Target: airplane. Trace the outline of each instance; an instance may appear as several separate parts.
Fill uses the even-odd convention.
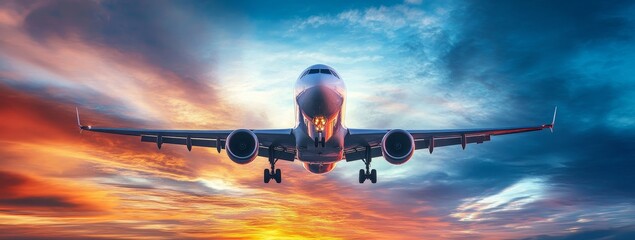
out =
[[[231,160],[238,164],[246,164],[252,162],[257,157],[266,157],[271,167],[264,170],[264,182],[268,184],[272,178],[278,183],[282,182],[281,170],[275,167],[278,160],[302,162],[305,169],[314,174],[324,174],[332,171],[338,162],[344,160],[348,162],[361,160],[365,165],[365,169],[359,169],[359,184],[369,180],[373,183],[377,183],[377,170],[370,169],[371,159],[382,156],[390,164],[401,165],[410,160],[415,150],[428,149],[430,155],[436,147],[459,145],[465,150],[467,144],[488,142],[492,136],[543,130],[548,128],[553,132],[557,109],[555,108],[551,123],[524,127],[430,130],[376,129],[347,128],[345,124],[346,87],[338,72],[325,64],[317,64],[309,67],[301,73],[295,84],[295,124],[294,128],[278,129],[194,130],[170,130],[98,127],[81,124],[78,109],[76,108],[78,127],[82,130],[105,133],[135,136],[140,137],[142,142],[153,142],[160,150],[163,144],[185,145],[190,152],[194,146],[213,148],[219,153],[224,149]]]

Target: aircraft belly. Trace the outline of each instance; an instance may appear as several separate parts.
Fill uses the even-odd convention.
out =
[[[325,143],[324,148],[319,144],[316,148],[314,141],[305,134],[300,130],[296,131],[296,134],[301,135],[296,137],[298,145],[297,155],[298,160],[303,162],[320,163],[330,163],[340,161],[343,157],[343,153],[344,129],[338,129],[330,140]]]
[[[342,159],[343,151],[336,149],[331,150],[323,149],[317,148],[319,149],[306,149],[298,151],[298,160],[303,162],[318,163],[329,163],[336,162]]]

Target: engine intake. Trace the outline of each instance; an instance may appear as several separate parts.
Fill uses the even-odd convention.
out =
[[[236,163],[241,164],[246,164],[252,162],[258,154],[259,143],[256,135],[252,131],[245,129],[238,129],[230,133],[226,140],[225,144],[225,148],[230,159]]]
[[[389,163],[397,165],[402,164],[408,161],[413,155],[415,146],[414,139],[411,134],[404,130],[398,129],[393,129],[384,135],[381,145],[382,153],[383,156]]]

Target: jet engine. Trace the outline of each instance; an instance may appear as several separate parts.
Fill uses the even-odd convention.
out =
[[[258,154],[259,144],[257,136],[251,131],[246,129],[237,129],[230,133],[226,140],[225,144],[225,148],[230,159],[236,163],[241,164],[246,164],[252,162]]]
[[[383,156],[389,163],[397,165],[402,164],[408,161],[413,155],[415,147],[414,139],[411,134],[404,130],[398,129],[393,129],[384,135],[381,145],[382,153]]]

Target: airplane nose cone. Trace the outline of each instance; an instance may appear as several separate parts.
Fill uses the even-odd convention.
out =
[[[322,85],[316,85],[306,89],[298,96],[298,102],[299,106],[306,115],[311,118],[319,116],[323,116],[328,117],[332,116],[338,113],[341,108],[343,101],[343,97],[334,89],[330,87]]]

